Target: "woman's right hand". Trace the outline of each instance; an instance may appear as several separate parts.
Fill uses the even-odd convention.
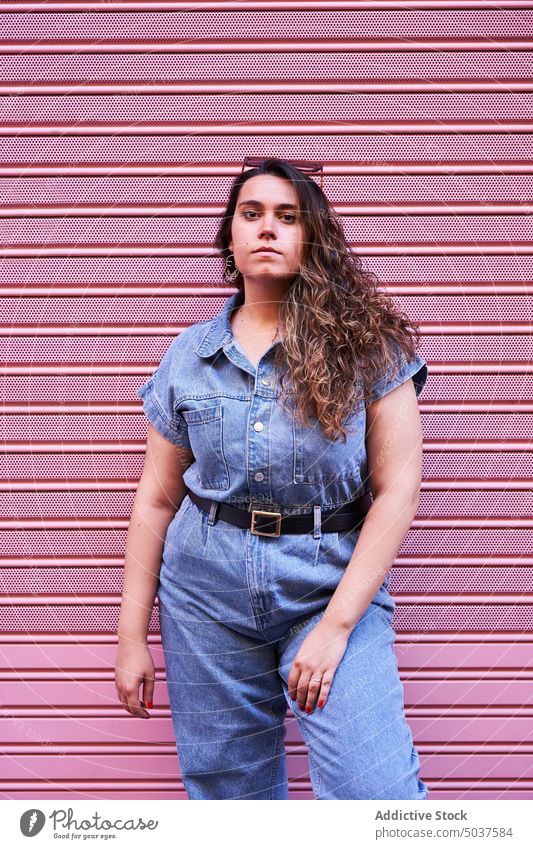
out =
[[[135,716],[148,719],[150,715],[143,705],[152,708],[155,677],[155,670],[150,651],[147,644],[130,640],[123,640],[119,640],[115,663],[115,684],[118,697],[127,712]],[[143,699],[139,700],[139,686],[143,684]]]

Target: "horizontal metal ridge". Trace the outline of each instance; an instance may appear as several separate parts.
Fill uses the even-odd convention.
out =
[[[0,257],[8,258],[83,257],[151,257],[210,257],[219,258],[212,247],[172,245],[150,244],[138,244],[120,245],[100,242],[83,244],[66,243],[61,245],[44,245],[20,244],[0,247]],[[349,248],[361,257],[370,256],[439,256],[443,255],[462,256],[482,256],[533,255],[533,241],[479,241],[473,242],[456,241],[442,242],[405,242],[383,243],[369,242],[358,244],[350,243]]]
[[[4,758],[10,756],[41,756],[45,757],[55,754],[62,754],[66,759],[70,755],[134,755],[152,759],[156,757],[169,757],[176,758],[176,745],[170,742],[166,743],[162,742],[146,744],[116,743],[57,743],[47,742],[40,744],[31,743],[9,744],[3,743],[2,750]],[[525,742],[521,743],[502,744],[481,741],[461,744],[434,742],[436,743],[417,743],[417,749],[421,754],[438,756],[455,754],[483,756],[485,754],[496,754],[509,755],[510,746],[514,754],[521,756],[533,754],[533,744]],[[307,746],[303,743],[285,742],[286,758],[307,755]],[[38,769],[36,762],[32,761],[34,770]]]
[[[29,96],[74,96],[157,95],[161,94],[181,96],[186,95],[248,94],[253,97],[268,94],[341,94],[371,93],[403,94],[418,93],[432,94],[437,93],[516,93],[533,91],[533,82],[515,77],[492,79],[469,79],[451,77],[447,80],[437,79],[423,81],[411,79],[392,79],[388,80],[374,79],[353,81],[349,79],[318,81],[307,79],[303,82],[288,80],[282,82],[238,81],[233,82],[181,81],[166,82],[133,80],[129,82],[114,81],[30,82],[0,82],[0,96],[14,97]]]
[[[75,326],[61,322],[50,324],[43,323],[25,323],[18,326],[13,324],[0,324],[0,335],[11,338],[15,336],[33,338],[40,336],[45,338],[83,336],[128,336],[175,336],[191,325],[175,324],[110,324],[107,328],[102,325],[80,324]],[[445,325],[437,321],[433,323],[418,321],[420,332],[426,336],[436,336],[440,338],[444,335],[473,336],[528,336],[531,331],[531,323],[515,321],[483,322],[466,321],[462,324],[450,322]],[[445,369],[452,373],[459,374],[469,368],[468,374],[472,374],[474,369],[480,373],[490,374],[497,370],[498,375],[505,366],[513,372],[520,373],[533,370],[533,363],[525,361],[521,363],[479,363],[473,362],[461,363],[450,359],[440,366],[443,374]],[[6,362],[6,367],[2,369],[2,374],[24,374],[20,366],[11,366]],[[61,374],[69,374],[71,369],[77,365],[73,362],[65,366],[61,362]],[[100,364],[96,363],[90,367],[101,368]],[[125,374],[124,367],[121,362],[120,367]],[[54,374],[59,373],[54,365]],[[23,313],[23,307],[19,307],[19,311]],[[2,295],[0,291],[0,305]],[[425,294],[419,291],[420,296]]]
[[[291,53],[370,52],[461,52],[528,51],[533,49],[533,41],[526,38],[514,37],[492,38],[489,43],[486,38],[461,37],[433,38],[429,36],[425,38],[352,38],[316,39],[300,40],[296,38],[245,38],[237,40],[225,39],[193,38],[181,41],[170,39],[100,39],[96,42],[86,39],[70,39],[66,41],[30,40],[0,40],[0,54],[74,54],[79,55],[102,54],[164,53],[191,54]],[[46,9],[52,4],[46,3]]]
[[[105,121],[94,123],[80,121],[75,123],[33,122],[29,121],[24,123],[0,122],[0,136],[16,137],[89,136],[101,135],[120,136],[140,135],[144,136],[167,135],[189,136],[226,135],[257,136],[278,134],[283,136],[290,135],[384,134],[403,133],[415,134],[430,133],[440,134],[493,133],[507,134],[528,133],[533,132],[533,119],[516,119],[471,120],[463,119],[452,120],[444,118],[440,121],[428,119],[415,122],[407,120],[361,121],[330,122],[296,123],[283,122],[273,123],[218,123],[214,121],[202,123],[172,121],[153,123],[118,121],[112,123]]]
[[[26,453],[82,452],[107,453],[137,453],[145,451],[145,440],[118,440],[114,441],[94,440],[75,440],[59,439],[55,441],[20,441],[4,442],[2,446],[4,452],[9,454]],[[533,440],[492,440],[472,439],[458,440],[446,439],[448,440],[424,440],[423,451],[437,453],[458,451],[469,452],[521,452],[533,450]],[[469,527],[468,523],[464,523],[463,527]]]
[[[120,801],[125,797],[146,800],[147,794],[162,794],[162,798],[176,800],[176,794],[183,794],[183,800],[187,799],[183,782],[177,779],[137,780],[112,779],[108,780],[101,779],[95,780],[69,779],[67,783],[60,778],[53,780],[47,778],[40,781],[34,779],[4,780],[0,782],[0,791],[10,794],[10,798],[19,799],[63,800],[67,796],[69,800],[76,799],[86,800],[87,792],[100,793],[104,799],[116,799]],[[487,793],[494,792],[496,800],[514,798],[522,800],[529,800],[533,798],[533,780],[509,778],[493,779],[466,778],[462,779],[436,779],[424,775],[424,779],[429,783],[432,799],[441,798],[456,802],[459,791],[464,791],[464,799],[477,798],[477,794],[484,794],[480,798],[485,799]],[[314,800],[314,796],[310,781],[288,778],[289,798],[294,798],[296,794],[306,794],[305,799]],[[450,797],[445,797],[446,792],[450,793]]]
[[[171,162],[127,164],[88,162],[66,163],[60,161],[49,165],[39,162],[27,162],[19,164],[9,164],[5,162],[0,164],[0,177],[24,176],[29,178],[47,176],[67,177],[96,176],[116,177],[138,176],[186,176],[190,177],[217,176],[237,177],[242,166],[225,165],[221,163],[175,164]],[[324,176],[407,175],[421,175],[492,174],[503,175],[533,173],[533,162],[529,160],[497,160],[492,157],[491,161],[473,160],[452,160],[437,162],[419,160],[370,162],[328,162],[324,164]]]
[[[395,641],[396,645],[405,644],[409,646],[415,643],[420,645],[453,644],[471,643],[477,646],[481,643],[495,643],[509,645],[514,645],[518,643],[525,643],[533,649],[533,633],[525,632],[487,632],[475,630],[459,633],[454,630],[442,631],[429,634],[425,632],[397,632]],[[80,644],[96,645],[105,644],[111,644],[116,645],[118,641],[116,634],[107,631],[77,632],[73,634],[60,631],[45,631],[27,630],[23,633],[6,632],[0,633],[0,645],[27,644],[34,646],[42,646],[62,644],[70,644],[76,646]],[[161,647],[161,639],[160,634],[149,632],[147,638],[150,645]]]
[[[403,670],[400,665],[401,677],[403,681],[440,683],[457,681],[475,683],[482,681],[498,681],[512,683],[519,680],[533,681],[533,670],[507,669],[486,669],[481,667],[476,669],[429,669]],[[25,668],[18,670],[0,669],[0,681],[45,681],[58,683],[88,681],[99,682],[114,681],[115,675],[114,668],[89,670],[70,666],[66,669],[46,668],[32,670]],[[165,683],[165,667],[155,667],[155,684]],[[446,708],[446,716],[454,715],[458,712],[462,712],[463,707],[453,705]],[[491,715],[500,714],[501,709],[499,706],[492,709]],[[419,709],[424,713],[427,707],[423,706]],[[529,708],[530,714],[533,714],[533,708]]]
[[[222,216],[226,207],[211,205],[178,204],[167,206],[154,204],[141,206],[132,204],[76,204],[72,205],[50,204],[29,204],[25,205],[5,204],[0,205],[0,218],[45,217],[49,218],[102,217],[122,217],[126,216],[145,217],[186,216],[209,217]],[[474,201],[467,203],[435,201],[413,202],[391,202],[387,201],[363,202],[356,204],[339,202],[332,205],[337,213],[344,216],[429,215],[517,215],[526,215],[533,212],[533,204],[525,200],[521,202],[511,202],[497,201],[490,202]]]
[[[97,477],[93,479],[79,477],[75,479],[70,476],[64,479],[29,478],[10,479],[6,476],[6,480],[0,480],[0,492],[29,492],[33,493],[48,492],[123,492],[136,491],[138,484],[138,478],[111,478],[101,479]],[[533,479],[527,476],[518,479],[496,478],[478,480],[466,478],[459,480],[439,479],[427,476],[421,483],[421,492],[441,492],[450,493],[468,491],[478,492],[493,491],[498,493],[521,491],[530,492],[533,488]],[[0,558],[0,563],[5,562],[4,558]]]
[[[57,403],[51,402],[6,402],[1,405],[1,412],[5,415],[14,415],[63,414],[67,415],[76,414],[105,414],[113,415],[142,413],[142,404],[133,402],[112,403],[99,401]],[[533,399],[529,401],[515,400],[506,402],[487,399],[472,401],[418,401],[420,412],[449,413],[471,413],[487,411],[491,414],[500,413],[533,413]]]
[[[23,2],[2,2],[2,12],[29,12],[27,10],[51,12],[66,12],[131,11],[135,12],[148,11],[182,11],[186,12],[213,11],[217,12],[246,11],[278,11],[287,12],[287,4],[285,0],[222,0],[197,0],[192,4],[186,0],[159,0],[132,2],[132,0],[103,0],[92,2],[88,0],[67,0],[51,2],[34,2],[30,0]],[[522,9],[533,8],[532,0],[470,0],[392,0],[299,0],[290,5],[290,11],[381,10],[434,9],[442,12],[447,9],[477,9],[481,10]]]

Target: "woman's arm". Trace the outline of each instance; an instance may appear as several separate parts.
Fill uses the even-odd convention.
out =
[[[115,681],[118,695],[126,710],[137,716],[149,716],[140,705],[138,694],[139,685],[144,679],[144,701],[151,705],[153,690],[153,668],[147,642],[148,627],[158,586],[163,546],[168,527],[187,492],[182,473],[195,458],[190,450],[174,445],[163,437],[149,424],[144,466],[135,497],[126,542],[122,602],[117,632],[119,637]]]
[[[325,612],[324,618],[342,630],[351,631],[365,611],[384,580],[415,517],[419,501],[422,470],[422,453],[423,433],[413,380],[409,380],[367,406],[367,422],[366,443],[369,480],[374,501],[366,517],[348,566]]]

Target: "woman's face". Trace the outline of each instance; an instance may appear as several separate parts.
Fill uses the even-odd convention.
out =
[[[235,264],[245,278],[288,280],[298,272],[303,250],[304,229],[297,195],[290,181],[272,175],[259,175],[249,179],[241,188],[232,222],[230,247],[235,259]],[[270,252],[257,250],[261,248],[272,248]]]

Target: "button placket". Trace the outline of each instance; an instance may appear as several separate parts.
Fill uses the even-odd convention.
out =
[[[261,360],[257,367],[256,380],[249,420],[251,424],[249,439],[249,473],[251,501],[257,501],[259,506],[273,499],[270,489],[270,477],[268,473],[270,454],[270,439],[269,428],[272,400],[272,390],[263,390],[262,386],[271,387],[272,380],[267,371],[268,366]]]

